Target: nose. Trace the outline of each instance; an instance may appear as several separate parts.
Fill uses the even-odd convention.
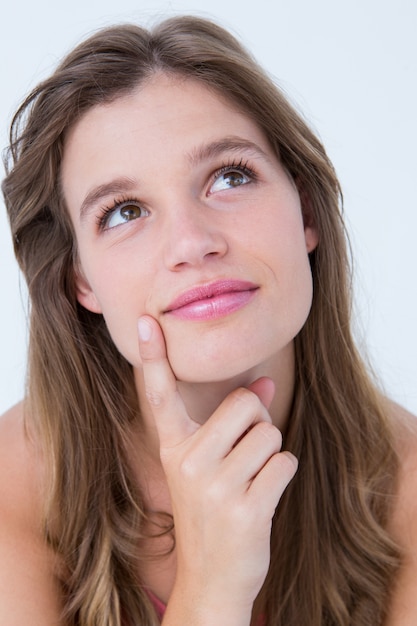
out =
[[[172,271],[177,271],[188,266],[200,267],[210,259],[223,257],[227,253],[228,246],[225,233],[216,219],[216,212],[196,203],[189,202],[178,207],[171,207],[165,226],[164,247],[165,264]]]

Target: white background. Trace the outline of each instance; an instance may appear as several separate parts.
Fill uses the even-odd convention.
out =
[[[0,144],[3,149],[7,142],[7,129],[12,113],[28,90],[51,71],[62,55],[87,34],[98,28],[116,22],[137,21],[145,25],[172,13],[192,13],[214,18],[239,36],[303,112],[323,140],[336,167],[344,189],[346,215],[355,255],[356,325],[360,341],[366,340],[367,351],[389,394],[417,413],[417,369],[415,352],[417,345],[417,302],[416,259],[417,215],[416,185],[417,156],[417,5],[414,0],[351,0],[344,2],[333,0],[212,0],[141,2],[137,0],[73,0],[53,3],[47,0],[2,3],[0,18],[1,95],[0,100]],[[21,397],[24,383],[26,338],[26,294],[13,257],[5,212],[2,204],[0,210],[0,413]]]

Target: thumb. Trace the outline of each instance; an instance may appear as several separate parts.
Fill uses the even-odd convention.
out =
[[[138,322],[139,350],[142,363],[143,382],[147,402],[153,416],[158,433],[161,448],[171,447],[181,442],[196,430],[197,425],[188,415],[186,408],[178,390],[176,379],[167,357],[165,341],[161,328],[155,319],[149,316],[142,316]]]

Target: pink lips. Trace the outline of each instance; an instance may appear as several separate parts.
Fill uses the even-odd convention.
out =
[[[177,297],[168,307],[165,312],[184,320],[205,321],[214,319],[225,316],[243,307],[253,298],[254,294],[258,287],[250,282],[230,279],[226,279],[193,288]]]

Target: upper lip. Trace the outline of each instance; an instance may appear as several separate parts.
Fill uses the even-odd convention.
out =
[[[236,279],[229,279],[225,278],[208,283],[196,286],[183,292],[174,298],[172,302],[168,305],[163,313],[167,313],[185,306],[193,302],[199,301],[226,293],[254,290],[258,288],[258,286],[252,282]]]

